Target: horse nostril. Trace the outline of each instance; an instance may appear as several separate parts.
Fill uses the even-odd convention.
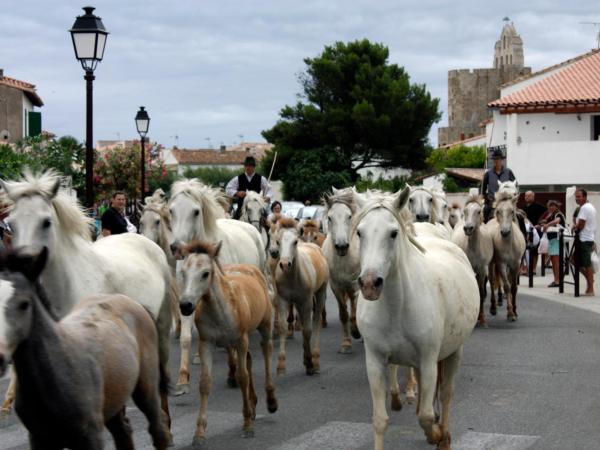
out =
[[[363,282],[361,277],[358,277],[358,283],[361,288],[363,287]]]
[[[177,251],[178,245],[176,243],[172,243],[171,245],[170,243],[170,248],[173,253]]]
[[[378,277],[375,281],[374,286],[377,288],[382,286],[383,284],[383,279],[382,277]]]
[[[193,304],[190,302],[183,302],[181,303],[180,304],[180,309],[182,314],[187,316],[191,314],[193,311]]]
[[[290,263],[292,262],[288,262],[287,265],[288,268],[290,268],[292,264]]]

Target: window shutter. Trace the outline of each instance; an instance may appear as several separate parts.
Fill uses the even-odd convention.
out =
[[[33,137],[41,135],[42,127],[42,121],[40,112],[28,112],[28,125],[29,137]]]

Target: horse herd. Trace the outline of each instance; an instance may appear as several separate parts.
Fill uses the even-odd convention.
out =
[[[140,220],[140,235],[127,233],[92,241],[89,231],[90,220],[79,206],[59,190],[59,174],[49,172],[0,183],[12,202],[13,251],[0,257],[0,377],[12,360],[14,372],[3,408],[7,411],[13,406],[29,432],[32,448],[102,448],[102,432],[106,425],[119,449],[134,448],[124,403],[130,396],[147,418],[155,448],[165,449],[172,440],[170,433],[168,365],[171,328],[174,320],[180,337],[181,361],[175,396],[189,393],[192,328],[197,328],[200,369],[200,406],[193,444],[201,446],[205,441],[214,347],[227,349],[229,370],[227,383],[242,390],[244,436],[252,436],[257,400],[253,381],[249,334],[259,331],[264,362],[267,410],[273,414],[278,408],[272,371],[273,329],[280,338],[276,372],[282,377],[286,367],[285,339],[296,327],[302,331],[305,374],[319,374],[321,363],[320,339],[328,285],[337,300],[342,331],[339,353],[352,353],[353,338],[364,340],[367,374],[372,396],[375,449],[382,449],[388,420],[386,401],[389,390],[392,410],[401,409],[398,366],[408,366],[406,397],[411,403],[418,385],[417,416],[428,442],[440,449],[450,449],[450,403],[464,343],[476,324],[486,325],[483,304],[489,279],[493,314],[497,311],[494,291],[501,281],[507,300],[507,319],[517,319],[516,295],[518,271],[525,244],[517,223],[515,186],[503,185],[496,199],[494,218],[484,225],[481,198],[472,195],[464,207],[447,205],[445,194],[418,187],[388,193],[347,188],[323,194],[325,235],[314,222],[300,223],[285,217],[272,224],[262,214],[266,206],[260,196],[249,192],[244,201],[241,221],[229,219],[225,211],[228,203],[222,192],[193,179],[174,182],[168,198],[161,190],[146,199]],[[436,400],[442,405],[440,414],[434,408]]]

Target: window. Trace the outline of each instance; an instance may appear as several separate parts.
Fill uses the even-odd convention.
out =
[[[596,115],[592,116],[592,133],[591,140],[600,140],[600,115]]]

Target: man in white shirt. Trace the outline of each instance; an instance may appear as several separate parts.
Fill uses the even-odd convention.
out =
[[[227,185],[225,191],[227,196],[233,198],[234,202],[238,205],[234,218],[239,219],[244,198],[247,191],[261,192],[267,203],[269,203],[273,195],[271,186],[266,178],[255,172],[256,163],[255,158],[251,156],[246,156],[244,163],[244,173],[231,179]]]
[[[587,201],[587,190],[580,188],[575,193],[575,198],[576,202],[580,207],[575,227],[573,227],[573,231],[579,234],[580,246],[580,259],[579,263],[581,272],[584,274],[587,284],[587,288],[584,295],[589,296],[594,296],[594,274],[591,260],[591,256],[595,246],[595,238],[597,223],[597,215],[596,210],[592,204]]]

